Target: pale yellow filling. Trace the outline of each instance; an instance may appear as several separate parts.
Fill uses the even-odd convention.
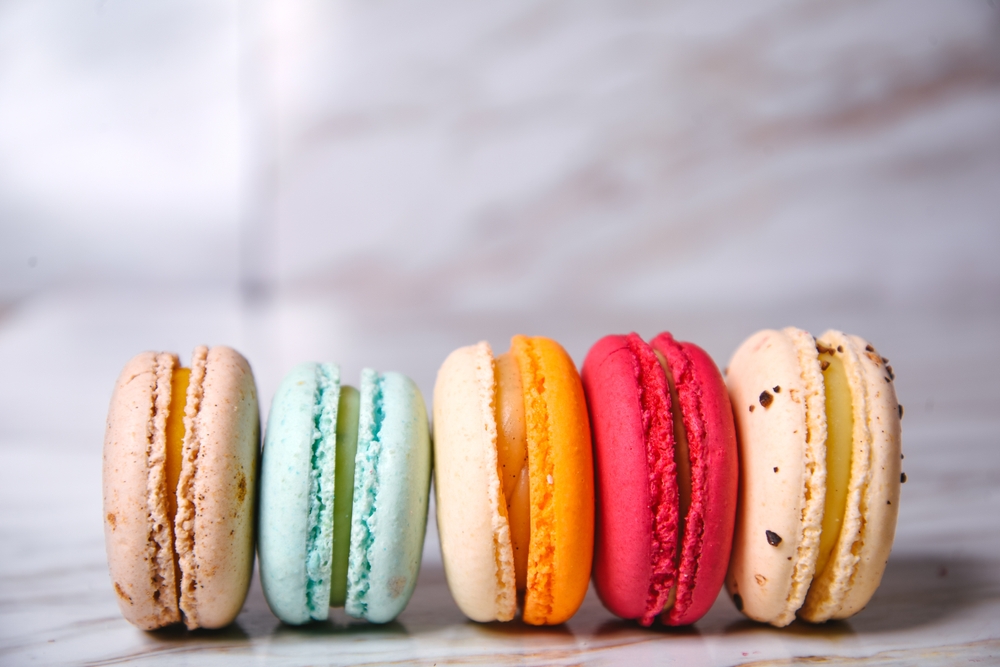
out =
[[[168,520],[173,524],[177,510],[177,491],[181,469],[182,457],[182,449],[185,429],[183,420],[191,371],[189,368],[176,368],[173,372],[171,386],[171,396],[166,423],[166,440],[165,471],[167,492]]]
[[[530,505],[527,443],[524,398],[519,367],[513,354],[507,352],[495,358],[496,395],[495,412],[497,427],[497,453],[498,471],[503,487],[514,560],[516,590],[521,594],[526,588],[530,534]]]
[[[841,357],[834,353],[826,352],[820,355],[825,387],[825,402],[828,432],[826,454],[827,479],[824,512],[815,576],[822,575],[838,539],[845,514],[850,477],[853,431],[853,416],[850,389],[844,364]]]

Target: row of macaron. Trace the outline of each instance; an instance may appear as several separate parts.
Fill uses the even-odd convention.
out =
[[[451,594],[466,616],[479,622],[522,620],[535,625],[563,623],[577,611],[591,582],[608,611],[643,624],[691,625],[709,610],[724,585],[735,606],[752,619],[784,627],[798,616],[812,623],[851,616],[865,606],[881,581],[893,540],[901,482],[900,417],[891,368],[868,341],[831,330],[816,338],[798,328],[758,331],[738,348],[723,375],[706,352],[663,332],[648,342],[635,334],[606,336],[589,350],[580,372],[562,346],[549,338],[514,336],[509,351],[496,355],[486,341],[456,350],[442,364],[434,387],[432,433],[422,393],[406,375],[363,370],[357,389],[342,382],[336,363],[302,363],[288,374],[275,392],[262,445],[255,382],[248,362],[230,347],[197,347],[188,369],[171,353],[142,352],[127,363],[115,386],[108,415],[103,464],[104,524],[110,574],[124,618],[146,630],[182,622],[189,628],[221,628],[236,619],[249,589],[256,551],[264,596],[275,615],[290,625],[326,619],[332,606],[375,623],[390,622],[404,610],[418,581],[432,475],[443,564]]]

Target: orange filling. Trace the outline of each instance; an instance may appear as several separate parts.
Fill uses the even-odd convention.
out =
[[[168,520],[173,524],[177,509],[177,490],[181,469],[183,440],[185,432],[184,421],[183,422],[191,370],[187,368],[176,368],[173,372],[171,387],[171,396],[166,423],[166,453],[165,468],[167,492]]]
[[[516,591],[520,594],[526,589],[530,532],[530,504],[527,442],[523,392],[519,367],[516,359],[510,351],[497,357],[495,363],[496,400],[495,414],[498,430],[497,445],[498,471],[503,488],[514,558]]]

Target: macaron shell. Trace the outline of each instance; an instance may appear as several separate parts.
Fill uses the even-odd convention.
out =
[[[361,395],[361,411],[356,469],[346,612],[379,624],[391,621],[403,611],[413,592],[419,571],[426,525],[430,479],[431,451],[425,404],[418,388],[409,378],[398,373],[385,373],[380,376],[369,368],[362,372]]]
[[[165,436],[163,430],[170,394],[170,377],[178,359],[174,355],[144,352],[132,358],[125,366],[118,378],[112,396],[107,419],[103,453],[104,532],[110,575],[123,617],[138,627],[148,630],[180,621],[174,565],[173,538],[163,493]],[[154,440],[159,441],[157,462],[149,460]],[[154,419],[157,412],[160,423],[159,437],[154,436]],[[165,390],[157,392],[157,382],[165,385]]]
[[[862,502],[864,491],[868,485],[871,468],[871,436],[868,425],[868,405],[865,379],[858,353],[852,341],[840,331],[829,330],[817,339],[817,343],[833,350],[843,362],[851,395],[853,419],[851,469],[845,511],[839,535],[830,557],[829,565],[821,572],[816,572],[803,606],[799,612],[799,617],[812,622],[823,622],[830,619],[840,606],[850,586],[850,582],[859,559],[856,549],[863,523]]]
[[[284,622],[298,624],[327,618],[329,613],[330,555],[332,548],[332,502],[335,447],[333,431],[339,394],[339,368],[328,364],[327,373],[334,385],[322,395],[328,412],[332,409],[333,421],[325,438],[318,444],[327,446],[319,460],[322,464],[317,471],[312,467],[320,384],[318,380],[319,364],[307,362],[296,367],[285,376],[273,398],[262,452],[258,540],[261,584],[270,609]],[[326,551],[315,555],[318,567],[325,560],[325,593],[321,590],[314,596],[322,604],[309,604],[308,546],[310,533],[314,528],[327,537],[318,544],[326,546]],[[312,517],[310,509],[313,504],[314,483],[323,491],[326,502]],[[319,589],[324,587],[320,572],[319,582]]]
[[[253,375],[247,362],[237,351],[219,345],[210,349],[197,348],[192,365],[192,377],[186,409],[184,455],[178,494],[178,515],[185,525],[177,527],[177,547],[182,575],[181,606],[188,627],[220,628],[235,619],[245,599],[253,569],[254,510],[256,506],[257,471],[260,431],[257,395]]]
[[[531,533],[528,561],[527,586],[522,617],[528,624],[559,624],[569,619],[581,605],[589,583],[593,552],[594,515],[593,468],[589,422],[583,388],[575,365],[560,344],[547,338],[515,336],[510,347],[520,368],[525,399],[525,415],[528,446],[531,507]]]
[[[713,360],[697,345],[674,341],[668,332],[655,337],[650,344],[666,358],[674,381],[687,435],[692,485],[692,497],[685,524],[681,547],[675,601],[663,621],[670,625],[687,625],[695,622],[710,609],[723,585],[730,557],[736,512],[738,484],[738,458],[733,413],[726,385]]]
[[[736,351],[728,366],[727,382],[735,418],[739,451],[740,485],[736,525],[726,586],[737,607],[752,619],[783,626],[791,622],[804,599],[815,568],[824,503],[826,425],[822,377],[813,339],[807,332],[790,328],[781,331],[765,330],[752,335]]]
[[[462,612],[471,619],[482,622],[512,619],[516,611],[513,555],[497,465],[493,355],[487,342],[454,350],[446,359],[437,374],[433,400],[434,468],[437,520],[444,568],[451,593]]]
[[[637,619],[647,615],[653,572],[654,517],[650,482],[657,479],[673,482],[673,500],[664,508],[671,515],[662,527],[673,535],[664,552],[672,555],[676,546],[678,511],[673,456],[673,426],[666,380],[658,361],[653,358],[654,370],[660,374],[659,399],[667,409],[654,411],[644,410],[641,363],[624,335],[605,336],[592,346],[583,364],[582,379],[588,404],[594,445],[596,530],[593,577],[597,593],[608,610],[622,618]],[[667,470],[658,470],[651,480],[647,443],[651,437],[668,450],[669,456],[662,457]]]
[[[864,520],[859,542],[858,563],[840,607],[832,618],[846,618],[860,611],[868,602],[880,584],[893,542],[900,498],[901,450],[900,411],[894,388],[894,381],[884,362],[874,347],[861,337],[849,336],[858,355],[864,376],[868,409],[867,421],[871,439],[871,463],[869,480],[861,504]]]

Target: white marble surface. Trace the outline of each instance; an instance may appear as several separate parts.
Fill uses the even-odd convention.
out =
[[[799,3],[512,2],[489,5],[432,0],[414,8],[395,2],[68,2],[55,5],[13,0],[0,4],[0,663],[535,664],[1000,664],[1000,262],[1000,11],[992,0],[949,3],[835,0]],[[305,358],[340,361],[349,379],[366,366],[409,373],[429,398],[436,368],[452,348],[486,338],[499,347],[514,333],[545,334],[560,340],[578,362],[602,334],[634,330],[649,336],[665,328],[702,345],[722,366],[741,340],[760,327],[790,324],[817,332],[831,326],[864,335],[892,359],[902,404],[906,474],[896,544],[882,586],[867,609],[847,622],[775,629],[746,622],[724,598],[689,631],[647,630],[614,620],[593,596],[562,629],[465,622],[446,590],[432,521],[417,593],[397,623],[381,628],[335,620],[301,630],[279,625],[255,585],[237,624],[221,632],[137,631],[121,619],[107,576],[100,516],[100,449],[109,392],[124,361],[143,348],[189,352],[198,343],[230,343],[250,358],[265,409],[282,374]]]

